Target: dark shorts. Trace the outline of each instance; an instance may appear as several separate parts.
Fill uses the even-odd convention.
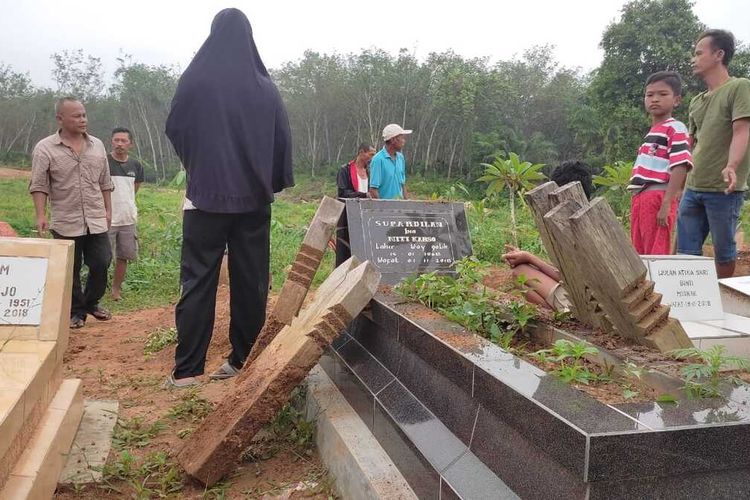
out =
[[[738,191],[728,194],[721,192],[703,192],[686,189],[683,195],[679,208],[677,227],[677,254],[702,255],[702,246],[710,232],[714,250],[715,261],[720,264],[730,263],[736,260],[737,254],[735,236],[745,192]]]
[[[113,254],[116,259],[121,259],[129,261],[133,261],[137,259],[138,255],[138,238],[135,224],[123,226],[112,226],[109,230],[108,234]]]

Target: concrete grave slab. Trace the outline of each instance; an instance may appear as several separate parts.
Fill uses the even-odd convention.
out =
[[[119,402],[110,400],[84,400],[83,415],[59,482],[63,484],[83,484],[102,481],[101,467],[105,464],[110,451],[112,438],[119,411]]]

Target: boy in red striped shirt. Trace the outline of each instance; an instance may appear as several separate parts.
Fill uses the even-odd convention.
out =
[[[666,255],[671,253],[671,235],[675,224],[678,202],[688,170],[692,169],[692,160],[688,138],[688,129],[683,123],[672,118],[672,112],[681,102],[681,78],[676,72],[662,71],[650,75],[646,82],[644,104],[652,120],[652,125],[637,155],[628,189],[634,193],[631,209],[631,238],[636,251],[642,255]]]

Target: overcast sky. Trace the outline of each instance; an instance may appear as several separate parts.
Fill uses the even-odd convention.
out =
[[[598,43],[607,24],[618,18],[623,0],[566,1],[554,0],[506,0],[412,1],[392,2],[382,6],[377,2],[330,0],[285,1],[147,0],[94,1],[58,0],[0,0],[0,63],[10,64],[16,71],[28,72],[35,83],[52,86],[50,55],[56,51],[82,49],[87,53],[101,58],[108,74],[115,69],[117,56],[122,52],[132,55],[135,61],[150,64],[175,64],[184,69],[207,35],[212,18],[221,8],[233,6],[242,9],[249,17],[260,53],[269,68],[300,58],[306,49],[322,52],[356,53],[365,48],[377,47],[394,54],[401,48],[406,48],[422,60],[429,52],[451,49],[463,56],[488,56],[493,61],[512,58],[533,45],[554,44],[556,58],[564,65],[590,70],[597,66],[602,56]],[[750,0],[696,0],[694,9],[700,19],[709,26],[730,29],[742,41],[750,41]]]

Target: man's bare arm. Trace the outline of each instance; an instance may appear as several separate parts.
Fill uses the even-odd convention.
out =
[[[750,137],[750,119],[744,118],[733,121],[733,134],[729,150],[729,156],[727,165],[722,171],[722,175],[727,185],[725,192],[728,194],[734,191],[736,187],[736,170],[746,154]]]
[[[47,194],[43,192],[33,192],[31,193],[35,209],[36,228],[40,236],[47,232],[49,227],[46,215]]]
[[[112,215],[111,198],[111,190],[102,191],[102,194],[105,207],[107,226],[108,230],[111,226]]]
[[[380,198],[379,197],[379,193],[377,188],[370,188],[369,191],[370,197],[374,199]]]

